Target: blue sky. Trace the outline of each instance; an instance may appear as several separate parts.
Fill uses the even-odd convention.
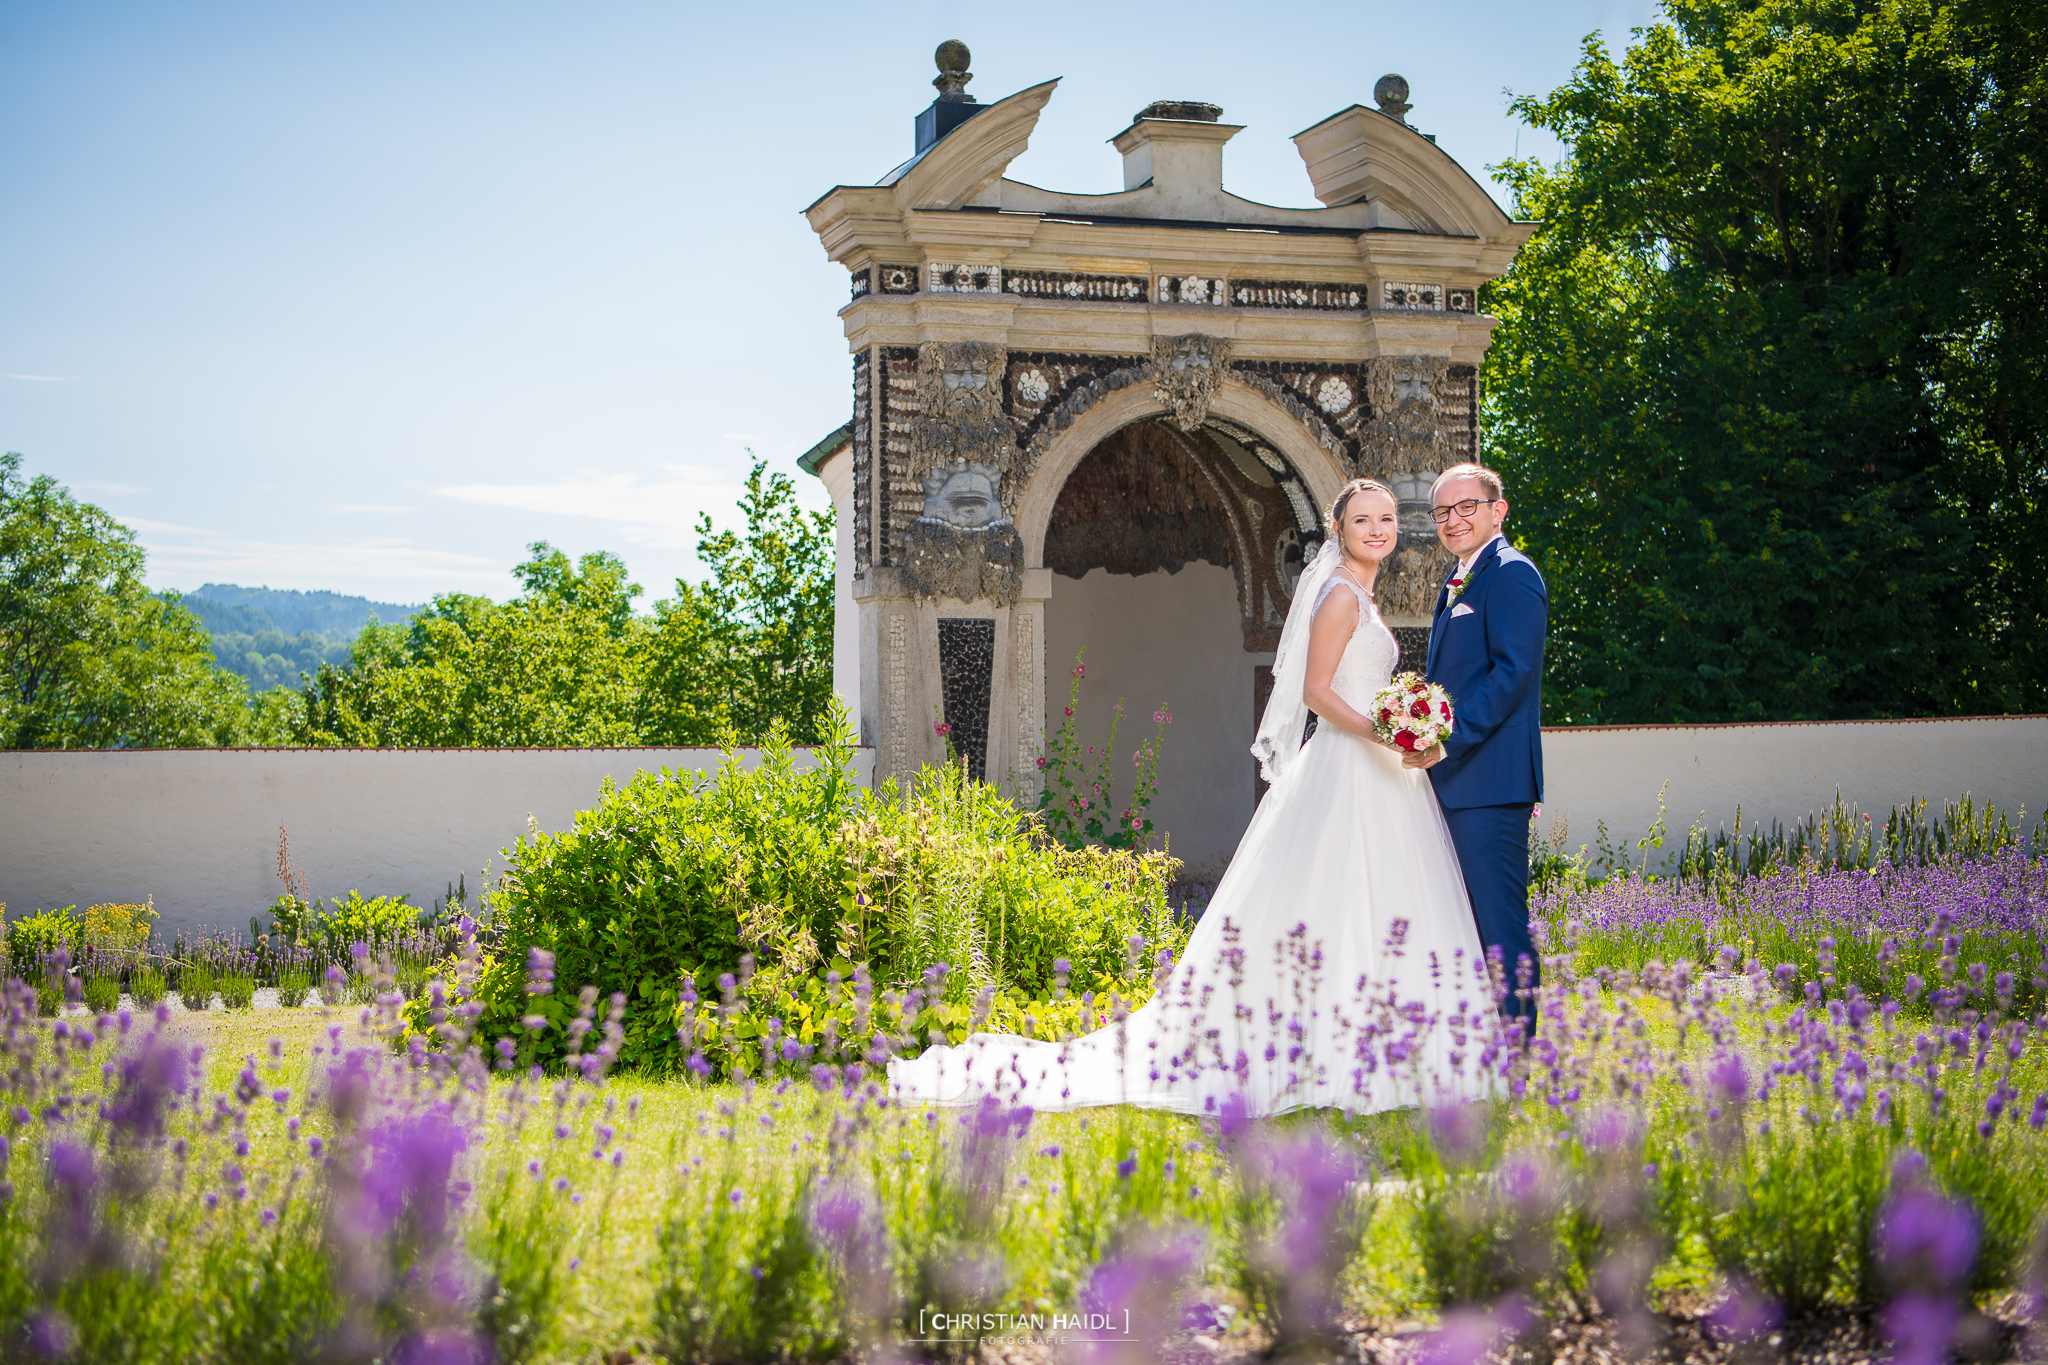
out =
[[[846,299],[845,271],[827,262],[799,211],[834,183],[871,183],[910,153],[912,115],[931,100],[932,47],[957,36],[974,50],[972,92],[985,102],[1050,77],[1065,78],[1011,176],[1058,189],[1119,189],[1120,161],[1105,141],[1151,99],[1208,99],[1245,128],[1224,154],[1228,187],[1273,204],[1313,203],[1291,136],[1399,71],[1412,83],[1410,119],[1484,181],[1486,164],[1557,149],[1507,115],[1508,93],[1542,93],[1568,78],[1588,32],[1618,47],[1654,13],[1642,0],[1417,5],[1331,4],[719,6],[637,3],[59,3],[13,0],[0,17],[0,445],[125,519],[149,549],[152,585],[188,590],[208,581],[335,590],[406,601],[453,589],[507,596],[526,542],[619,552],[653,599],[696,571],[693,522],[701,510],[728,524],[749,448],[779,470],[845,416],[849,367],[836,310]]]

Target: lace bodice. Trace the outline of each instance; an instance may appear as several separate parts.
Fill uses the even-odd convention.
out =
[[[1348,575],[1337,574],[1323,585],[1317,604],[1318,611],[1331,592],[1342,586],[1350,589],[1357,597],[1360,613],[1356,629],[1339,662],[1332,681],[1333,688],[1344,701],[1360,711],[1366,711],[1374,695],[1388,684],[1399,655],[1399,646],[1369,597]]]

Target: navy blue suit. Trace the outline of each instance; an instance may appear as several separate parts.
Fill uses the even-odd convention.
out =
[[[1500,952],[1512,991],[1522,959],[1527,958],[1530,986],[1536,985],[1538,964],[1529,929],[1527,839],[1532,807],[1542,796],[1541,713],[1540,689],[1547,620],[1547,589],[1534,563],[1498,538],[1476,557],[1462,595],[1451,601],[1448,583],[1440,590],[1429,639],[1426,676],[1446,689],[1453,702],[1456,728],[1444,743],[1444,759],[1428,770],[1455,846],[1483,944]],[[1522,1002],[1511,996],[1503,1008],[1511,1015],[1522,1014]]]

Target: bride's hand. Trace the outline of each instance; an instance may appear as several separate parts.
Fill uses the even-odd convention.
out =
[[[1425,750],[1404,752],[1403,767],[1419,769],[1427,769],[1444,759],[1444,751],[1439,743]]]

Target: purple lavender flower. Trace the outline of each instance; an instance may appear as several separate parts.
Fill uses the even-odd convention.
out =
[[[552,993],[555,976],[555,954],[534,945],[528,949],[526,993],[535,997]]]
[[[1961,1284],[1974,1263],[1981,1235],[1974,1211],[1966,1201],[1950,1200],[1928,1189],[1908,1187],[1895,1193],[1881,1210],[1872,1233],[1879,1258],[1889,1278],[1903,1288],[1950,1292]]]
[[[1424,1341],[1417,1365],[1480,1365],[1504,1337],[1518,1336],[1528,1328],[1534,1313],[1520,1294],[1509,1294],[1489,1308],[1466,1304],[1444,1312],[1439,1327]]]
[[[119,1144],[142,1144],[166,1135],[165,1111],[191,1084],[186,1050],[152,1029],[114,1063],[118,1079],[115,1093],[102,1111],[112,1128],[112,1142]]]
[[[1178,1291],[1198,1263],[1202,1240],[1192,1229],[1140,1236],[1095,1267],[1080,1294],[1085,1307],[1116,1325],[1110,1333],[1098,1334],[1082,1344],[1080,1359],[1093,1365],[1149,1365],[1164,1357],[1163,1336],[1175,1319],[1173,1308]],[[1120,1329],[1127,1319],[1132,1327],[1127,1334]]]
[[[1909,1292],[1892,1301],[1884,1311],[1881,1321],[1884,1334],[1893,1343],[1891,1359],[1895,1365],[1942,1365],[1950,1359],[1949,1347],[1962,1312],[1953,1295]]]
[[[1741,1104],[1750,1094],[1750,1085],[1746,1065],[1740,1053],[1728,1052],[1715,1058],[1709,1065],[1707,1075],[1710,1092],[1720,1103],[1733,1105]]]
[[[1782,1319],[1782,1309],[1776,1301],[1763,1295],[1745,1280],[1738,1278],[1733,1281],[1726,1296],[1705,1319],[1704,1329],[1709,1341],[1738,1344],[1759,1340],[1775,1330]]]
[[[1251,1191],[1272,1196],[1275,1220],[1261,1229],[1246,1229],[1249,1260],[1262,1287],[1264,1325],[1276,1336],[1276,1346],[1326,1345],[1335,1340],[1339,1277],[1356,1247],[1363,1207],[1352,1195],[1352,1185],[1364,1175],[1361,1162],[1350,1146],[1326,1131],[1310,1129],[1282,1138],[1263,1133],[1245,1143],[1239,1166],[1240,1177]]]
[[[1427,1115],[1428,1131],[1438,1153],[1447,1165],[1456,1168],[1474,1167],[1485,1162],[1490,1136],[1490,1111],[1485,1104],[1450,1103],[1431,1107]]]

